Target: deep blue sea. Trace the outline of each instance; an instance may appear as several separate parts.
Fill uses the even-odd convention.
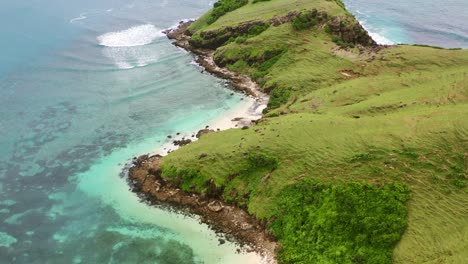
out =
[[[220,245],[216,234],[196,219],[148,206],[131,193],[121,171],[133,156],[155,151],[168,142],[166,137],[178,132],[189,135],[200,128],[246,103],[248,99],[225,88],[223,81],[200,71],[189,54],[175,47],[161,34],[161,30],[175,25],[180,19],[196,18],[211,7],[213,0],[0,0],[0,263],[161,263],[258,263],[256,254],[236,253],[237,247],[231,243]],[[467,0],[427,1],[407,1],[345,0],[348,7],[380,43],[419,43],[449,47],[468,47]]]

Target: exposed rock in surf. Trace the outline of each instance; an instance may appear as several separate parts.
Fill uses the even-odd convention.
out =
[[[190,139],[180,139],[182,140],[177,140],[173,141],[173,144],[176,146],[184,146],[191,143],[193,141]]]

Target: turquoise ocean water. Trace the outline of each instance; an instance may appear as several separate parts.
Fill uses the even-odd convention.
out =
[[[413,0],[409,1],[399,0],[390,1],[376,0],[343,0],[349,10],[371,34],[376,41],[382,44],[396,44],[400,43],[415,44],[423,44],[449,48],[468,48],[468,22],[467,18],[468,10],[468,2],[465,0],[447,0],[443,1],[429,0]]]
[[[259,262],[254,254],[237,254],[235,245],[228,243],[219,246],[217,236],[198,220],[148,206],[131,193],[121,173],[124,166],[132,157],[158,149],[167,142],[166,136],[177,132],[190,133],[240,105],[243,96],[226,89],[222,81],[208,74],[202,74],[190,54],[172,46],[160,31],[175,24],[181,19],[198,17],[212,5],[212,1],[166,0],[99,0],[64,1],[60,0],[0,0],[0,263],[250,263]],[[463,0],[435,1],[394,1],[346,0],[350,9],[378,41],[385,43],[420,43],[452,47],[468,47],[468,26],[464,18],[467,6]]]

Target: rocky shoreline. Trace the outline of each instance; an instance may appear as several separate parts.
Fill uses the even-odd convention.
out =
[[[173,44],[178,47],[191,52],[197,55],[195,61],[207,71],[219,77],[230,81],[232,87],[246,94],[254,97],[264,102],[268,101],[268,96],[261,91],[257,83],[251,80],[248,76],[228,70],[228,69],[217,66],[214,60],[214,50],[193,47],[189,42],[191,36],[188,32],[188,28],[194,21],[188,21],[186,22],[181,22],[177,28],[169,29],[164,32],[170,40],[174,40]]]
[[[260,221],[247,213],[244,209],[227,204],[220,199],[184,192],[177,187],[165,181],[161,176],[162,155],[143,155],[134,159],[132,165],[128,171],[128,178],[132,191],[138,194],[143,199],[154,205],[163,206],[170,210],[174,209],[184,213],[194,214],[200,216],[201,222],[206,223],[217,232],[223,234],[225,238],[238,243],[242,246],[247,246],[249,250],[254,251],[263,256],[267,263],[276,263],[275,254],[278,244],[267,228],[267,223]],[[254,97],[256,102],[252,107],[254,111],[268,102],[268,96],[260,91],[258,85],[247,76],[217,66],[213,61],[214,50],[198,49],[191,46],[188,41],[190,37],[187,33],[187,28],[193,21],[188,22],[181,22],[178,28],[165,31],[169,39],[174,40],[174,45],[189,51],[197,55],[196,62],[208,72],[221,78],[229,80],[232,87],[248,95]],[[251,122],[246,122],[245,118],[236,118],[231,121],[236,122],[235,126],[244,128],[251,125]],[[183,138],[173,142],[174,147],[181,147],[193,141]],[[206,127],[197,133],[196,138],[215,131]],[[219,241],[222,245],[226,241],[220,237]]]
[[[219,199],[207,197],[193,193],[187,193],[181,190],[177,187],[166,181],[161,176],[161,170],[162,156],[158,155],[149,156],[145,155],[133,160],[133,165],[129,170],[128,175],[132,191],[138,193],[140,197],[153,205],[163,206],[171,210],[176,210],[180,212],[198,215],[203,223],[207,224],[215,231],[224,235],[223,238],[219,237],[219,244],[225,243],[225,238],[237,243],[241,246],[247,246],[248,251],[254,251],[263,256],[267,263],[275,263],[275,251],[277,247],[277,243],[266,227],[266,223],[258,220],[254,217],[250,215],[241,208],[229,205]]]

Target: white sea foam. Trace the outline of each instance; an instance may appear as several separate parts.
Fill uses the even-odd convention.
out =
[[[133,27],[122,31],[114,32],[110,32],[97,37],[97,39],[100,45],[110,47],[129,47],[146,45],[152,43],[156,38],[164,36],[161,30],[150,24],[146,24]]]
[[[369,34],[372,39],[378,44],[383,45],[393,45],[396,43],[392,41],[384,36],[383,32],[379,32],[367,24],[367,21],[364,19],[359,19],[359,22],[362,26]]]
[[[152,48],[149,46],[137,46],[133,47],[104,47],[102,52],[106,57],[110,58],[119,69],[129,69],[137,67],[143,67],[147,65],[157,61],[160,57],[160,53],[159,49]]]
[[[144,46],[153,42],[156,38],[164,36],[160,29],[159,29],[153,25],[147,24],[129,28],[125,30],[114,32],[110,32],[97,37],[99,44],[104,47],[103,52],[105,56],[113,60],[116,66],[120,69],[130,69],[136,67],[143,67],[159,59],[159,50],[148,46]]]
[[[86,14],[88,13],[81,13],[79,16],[79,17],[74,18],[69,21],[71,23],[73,23],[77,21],[86,19],[87,18]]]
[[[115,61],[115,63],[119,69],[131,69],[135,67],[136,66],[133,66],[127,62],[123,61]]]
[[[394,45],[395,43],[387,38],[377,33],[369,31],[369,34],[376,43],[383,45]]]
[[[190,19],[185,19],[177,20],[179,21],[175,23],[171,26],[165,30],[162,31],[173,30],[174,30],[178,28],[182,23],[186,23],[191,21],[195,21],[197,19],[195,18],[188,18]]]

